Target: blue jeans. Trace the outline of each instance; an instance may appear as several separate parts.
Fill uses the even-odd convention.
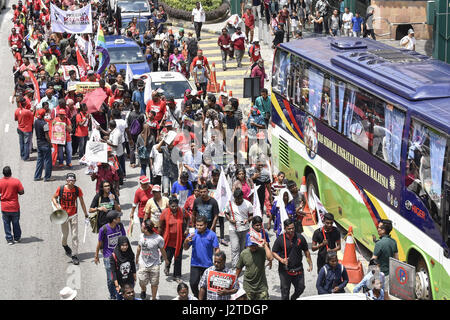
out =
[[[66,155],[66,163],[67,165],[71,164],[72,156],[72,142],[70,141],[71,142],[66,142],[66,145],[58,145],[58,160],[59,164],[63,164],[64,160],[64,153],[63,149],[65,149]]]
[[[21,237],[21,230],[19,221],[20,219],[20,211],[18,212],[3,212],[2,210],[2,215],[5,233],[5,237],[7,241],[11,241],[13,240],[13,236],[10,232],[13,231],[14,236],[14,240],[18,241]],[[11,229],[11,223],[12,225],[12,230]]]
[[[147,176],[146,172],[147,172],[148,163],[148,159],[140,159],[141,169],[141,173],[140,171],[141,176]]]
[[[86,148],[86,145],[89,138],[88,136],[82,137],[75,137],[74,135],[74,138],[78,140],[78,152],[80,160],[83,156],[84,156]]]
[[[117,295],[117,292],[114,283],[112,279],[112,273],[109,256],[108,258],[103,258],[103,260],[106,272],[107,278],[107,285],[111,300],[112,299],[116,299]]]
[[[29,158],[30,149],[31,137],[32,132],[24,132],[18,129],[17,128],[18,135],[19,134],[20,154],[22,160],[28,160]]]
[[[49,145],[45,146],[38,146],[37,149],[37,160],[35,173],[34,178],[35,180],[41,178],[43,169],[45,168],[45,174],[44,179],[47,179],[46,180],[50,178],[52,173],[52,154],[51,147],[52,146]]]
[[[121,171],[122,169],[123,176],[125,179],[126,175],[126,167],[125,169],[126,161],[126,157],[125,153],[123,154],[122,155],[117,157],[118,159],[119,164]]]

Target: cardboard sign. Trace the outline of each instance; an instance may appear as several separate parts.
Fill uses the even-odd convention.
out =
[[[389,294],[393,295],[403,300],[415,300],[415,284],[416,274],[415,267],[413,266],[390,257],[389,260]]]
[[[64,81],[68,81],[70,78],[69,72],[72,70],[74,70],[76,73],[76,78],[79,78],[79,72],[77,67],[73,65],[62,65],[60,68],[62,72],[62,74]]]
[[[217,271],[209,271],[208,275],[207,284],[207,290],[214,292],[218,292],[217,291],[222,288],[225,289],[232,289],[235,283],[236,279],[236,275],[230,274],[225,273]]]
[[[100,142],[88,141],[86,145],[86,161],[91,162],[96,162],[107,163],[108,161],[107,144],[105,143]]]
[[[85,94],[94,90],[97,88],[99,88],[99,83],[97,82],[78,82],[76,85],[76,93],[80,93]]]
[[[57,121],[52,124],[51,141],[52,144],[65,145],[66,143],[66,123]]]
[[[251,227],[250,228],[250,232],[249,230],[250,236],[250,240],[254,243],[258,244],[258,246],[262,247],[264,242],[264,239],[262,237],[260,232],[258,232]]]

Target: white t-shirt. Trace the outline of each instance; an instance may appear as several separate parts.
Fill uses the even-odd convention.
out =
[[[162,176],[163,156],[162,152],[158,152],[157,147],[157,145],[154,145],[150,153],[150,158],[154,159],[153,160],[153,165],[152,169],[153,175],[154,177],[158,176]]]
[[[160,256],[158,250],[164,247],[164,240],[159,234],[154,234],[147,236],[141,233],[140,238],[139,243],[138,243],[141,248],[141,252],[139,258],[139,265],[148,268],[161,264]]]
[[[122,134],[122,137],[123,141],[127,141],[127,137],[125,133],[126,129],[127,127],[128,129],[127,121],[122,119],[115,119],[116,124],[118,129],[119,129]]]
[[[411,50],[413,50],[416,43],[416,41],[415,37],[410,38],[408,35],[405,35],[400,41],[400,45],[406,49]]]
[[[122,142],[123,144],[123,135],[118,127],[116,127],[110,134],[109,139],[110,143],[114,144],[112,145],[117,145],[117,147],[112,147],[112,152],[116,154],[118,157],[122,156],[124,152]]]
[[[194,8],[192,11],[192,16],[194,16],[194,22],[205,22],[205,12],[201,6],[200,9]]]
[[[349,12],[348,14],[346,13],[343,14],[342,18],[344,29],[350,29],[352,27],[352,23],[353,13]],[[346,21],[348,22],[343,22]]]
[[[234,214],[234,218],[236,221],[236,225],[229,223],[229,230],[244,231],[249,230],[249,225],[248,221],[244,224],[244,220],[248,220],[249,215],[253,215],[253,205],[249,201],[244,199],[243,203],[238,207],[235,202],[231,200],[232,211],[231,211],[229,202],[225,208],[225,212],[233,219],[233,212]]]

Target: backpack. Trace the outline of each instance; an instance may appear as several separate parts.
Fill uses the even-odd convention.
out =
[[[187,47],[188,55],[194,57],[197,55],[198,48],[198,44],[196,39],[192,39],[188,42]]]
[[[132,121],[130,128],[130,134],[135,136],[140,134],[142,131],[142,125],[138,118]]]

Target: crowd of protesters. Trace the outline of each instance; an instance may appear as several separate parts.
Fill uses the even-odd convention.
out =
[[[244,52],[244,43],[248,43],[253,75],[261,77],[261,94],[246,112],[237,99],[222,91],[218,96],[205,92],[210,68],[207,59],[199,48],[201,22],[195,20],[197,37],[190,32],[186,38],[181,28],[176,36],[166,27],[167,16],[161,6],[154,10],[144,37],[145,54],[153,72],[169,70],[181,72],[194,80],[198,90],[186,90],[182,104],[177,105],[173,96],[160,89],[152,92],[150,100],[144,101],[145,82],[137,76],[128,84],[112,64],[104,73],[98,75],[98,60],[88,49],[94,42],[97,23],[93,23],[95,34],[82,36],[52,32],[49,16],[50,1],[35,0],[24,3],[13,4],[13,28],[8,40],[15,60],[13,71],[15,84],[11,102],[16,104],[15,119],[18,123],[21,160],[30,162],[30,153],[38,152],[34,181],[53,181],[52,169],[70,169],[74,158],[86,166],[86,173],[96,185],[96,194],[86,195],[76,184],[76,174],[66,173],[66,184],[57,188],[51,200],[55,208],[65,210],[69,217],[61,226],[63,249],[75,265],[79,265],[78,246],[77,198],[80,202],[87,223],[99,237],[94,260],[97,265],[102,257],[106,273],[109,299],[135,299],[133,287],[139,283],[141,299],[146,299],[149,284],[152,299],[157,299],[161,264],[165,275],[169,276],[173,262],[173,279],[179,283],[177,300],[196,299],[269,299],[265,262],[271,268],[273,259],[278,261],[282,299],[297,299],[305,290],[305,276],[302,259],[306,257],[309,273],[314,268],[306,240],[301,234],[306,200],[294,181],[287,181],[283,172],[273,175],[267,130],[271,119],[270,97],[264,86],[265,74],[258,41],[253,39],[252,16],[260,12],[252,7],[244,13],[245,35],[238,27],[230,37],[227,24],[218,40],[225,70],[227,57],[235,56],[240,66]],[[345,269],[338,264],[335,254],[340,248],[339,234],[332,226],[333,216],[329,214],[323,230],[314,237],[312,251],[319,250],[319,279],[317,287],[319,293],[343,292],[348,279]],[[18,219],[12,219],[10,209],[4,209],[4,197],[8,196],[18,203],[17,194],[23,194],[23,187],[12,176],[9,168],[0,182],[2,212],[15,227],[7,231],[7,240],[11,245],[21,237]],[[122,33],[120,21],[105,1],[91,2],[94,21],[99,21],[106,35]],[[105,92],[106,98],[99,110],[89,112],[84,100],[85,93],[77,91],[77,83],[94,82]],[[127,166],[140,168],[139,186],[133,199],[124,199],[120,192],[127,178]],[[107,144],[108,162],[91,163],[86,156],[86,146],[90,140]],[[223,174],[229,186],[232,197],[220,211],[219,202],[222,192],[218,187]],[[191,251],[189,288],[182,280],[183,251]],[[132,202],[128,232],[121,221],[121,202]],[[139,221],[139,241],[135,254],[129,240],[136,217]],[[58,7],[71,10],[87,5],[87,1],[73,1],[55,2]],[[62,126],[65,131],[63,144],[53,142],[54,131]],[[134,37],[137,31],[135,21],[123,28],[127,36]],[[229,261],[220,246],[230,246],[232,254]],[[285,207],[289,218],[282,220],[280,205]],[[276,239],[269,239],[268,232],[273,226],[276,233]],[[281,13],[273,19],[296,19]],[[229,226],[230,242],[225,239],[225,224]],[[75,293],[67,289],[63,295],[73,297]],[[86,70],[75,68],[86,61]],[[74,66],[66,75],[64,66]],[[305,22],[302,14],[297,26]],[[68,244],[69,233],[72,240],[72,249]],[[288,295],[292,284],[295,293]],[[269,11],[264,1],[266,18]],[[92,201],[85,206],[84,198]],[[14,205],[13,212],[21,211]]]

